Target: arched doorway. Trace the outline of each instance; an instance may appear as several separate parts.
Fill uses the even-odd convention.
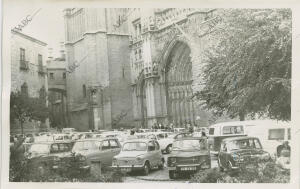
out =
[[[191,88],[192,80],[192,65],[190,56],[191,52],[190,47],[186,43],[182,42],[176,42],[171,51],[167,59],[165,66],[165,76],[166,92],[167,108],[168,120],[176,126],[182,127],[189,123],[190,124],[195,124],[195,118],[194,105],[192,99],[192,86]]]

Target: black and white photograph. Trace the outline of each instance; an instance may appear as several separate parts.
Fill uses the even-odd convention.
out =
[[[7,94],[9,109],[3,110],[9,115],[7,129],[10,143],[2,143],[8,150],[8,161],[2,158],[2,163],[8,166],[8,183],[139,183],[287,183],[291,183],[292,160],[299,160],[298,154],[294,152],[294,134],[296,126],[292,120],[292,70],[293,8],[207,8],[137,7],[87,7],[68,3],[68,7],[52,6],[19,6],[13,2],[5,15],[3,28],[9,29],[8,44],[2,46],[4,55],[10,58],[2,63],[10,68],[10,79]]]

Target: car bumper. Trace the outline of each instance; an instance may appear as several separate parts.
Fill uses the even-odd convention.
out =
[[[203,166],[200,165],[202,164],[190,164],[188,165],[177,165],[173,167],[168,167],[168,170],[171,171],[178,171],[182,172],[180,171],[187,172],[194,172],[200,170],[209,169],[211,166],[210,165],[205,167]]]
[[[120,170],[120,171],[124,172],[128,172],[142,170],[144,167],[144,165],[130,165],[132,166],[128,165],[124,165],[122,166],[111,166],[111,168]]]

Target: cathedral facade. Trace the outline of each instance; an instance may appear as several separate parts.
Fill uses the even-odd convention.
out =
[[[138,127],[149,128],[156,124],[171,125],[181,127],[187,125],[208,126],[209,114],[201,109],[199,104],[194,97],[194,92],[200,90],[203,85],[202,81],[203,75],[203,48],[209,44],[212,29],[221,19],[214,15],[215,10],[205,9],[106,9],[65,9],[66,47],[68,67],[67,82],[67,97],[70,126],[79,128],[104,129],[122,127]]]

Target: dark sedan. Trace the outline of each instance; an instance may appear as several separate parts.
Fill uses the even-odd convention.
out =
[[[167,163],[169,172],[169,176],[171,179],[175,179],[181,173],[194,173],[200,170],[207,169],[211,168],[211,163],[210,154],[208,146],[207,139],[203,137],[185,137],[178,139],[173,142],[172,151],[169,157],[168,158]]]
[[[253,168],[258,162],[263,161],[267,161],[271,159],[270,155],[268,152],[264,151],[260,142],[258,138],[254,137],[249,137],[243,136],[245,137],[236,137],[224,139],[221,144],[220,151],[218,155],[218,164],[221,171],[225,171],[223,170],[230,171],[239,170],[243,167],[248,168]]]
[[[57,169],[60,165],[61,159],[67,156],[70,156],[70,153],[72,145],[71,143],[63,142],[41,142],[39,143],[33,143],[26,154],[26,158],[32,163],[38,166],[41,166],[53,169]]]

